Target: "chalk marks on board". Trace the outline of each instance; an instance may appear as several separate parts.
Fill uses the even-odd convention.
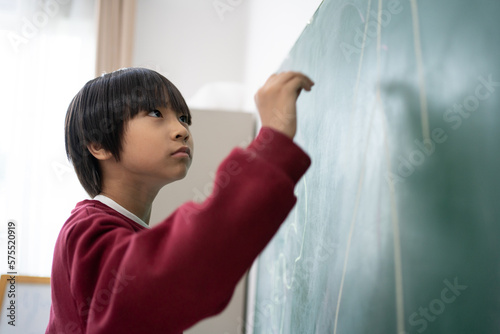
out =
[[[420,98],[421,117],[422,127],[422,132],[423,138],[426,142],[430,140],[430,128],[428,116],[427,99],[425,84],[421,42],[420,31],[419,19],[418,12],[418,6],[416,0],[411,0],[411,8],[413,28],[414,37],[414,44],[417,68],[419,86]]]

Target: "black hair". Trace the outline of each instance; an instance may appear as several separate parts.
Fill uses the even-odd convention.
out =
[[[98,161],[90,152],[87,147],[91,143],[95,143],[111,153],[115,159],[119,162],[123,136],[127,122],[141,111],[152,111],[160,107],[170,108],[180,114],[187,116],[187,123],[191,126],[191,115],[188,107],[180,92],[170,81],[160,74],[152,70],[143,68],[126,68],[102,75],[86,83],[73,99],[68,108],[65,121],[65,145],[67,157],[74,167],[79,180],[87,193],[93,198],[102,191],[102,176]]]

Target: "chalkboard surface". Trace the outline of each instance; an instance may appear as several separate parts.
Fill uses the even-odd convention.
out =
[[[316,82],[312,92],[301,94],[298,104],[298,131],[295,141],[310,154],[313,164],[296,188],[297,204],[271,243],[259,258],[255,304],[249,320],[254,333],[500,333],[500,0],[324,0],[279,70],[303,71]]]

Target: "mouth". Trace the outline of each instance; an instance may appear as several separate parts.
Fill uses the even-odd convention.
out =
[[[173,153],[172,152],[172,156],[185,157],[191,157],[191,151],[189,147],[185,146],[183,146]]]

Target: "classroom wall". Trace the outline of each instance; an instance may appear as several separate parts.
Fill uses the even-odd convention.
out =
[[[244,78],[247,89],[246,93],[245,108],[254,109],[253,96],[256,91],[272,73],[277,71],[314,13],[322,1],[318,0],[279,0],[275,1],[255,0],[248,3],[249,7],[249,16],[246,40],[246,55]]]
[[[289,0],[266,1],[220,0],[215,1],[199,0],[181,1],[141,0],[137,2],[137,11],[133,60],[133,65],[149,67],[158,70],[175,83],[193,107],[230,110],[241,109],[249,111],[254,110],[253,96],[255,92],[273,72],[277,70],[320,3],[320,0]]]
[[[222,22],[212,5],[211,1],[202,0],[180,1],[142,0],[137,2],[137,11],[133,62],[134,66],[143,66],[150,67],[159,71],[173,81],[186,97],[194,95],[199,88],[208,83],[216,81],[237,82],[243,82],[245,54],[245,39],[247,24],[248,11],[242,8],[226,15]]]

